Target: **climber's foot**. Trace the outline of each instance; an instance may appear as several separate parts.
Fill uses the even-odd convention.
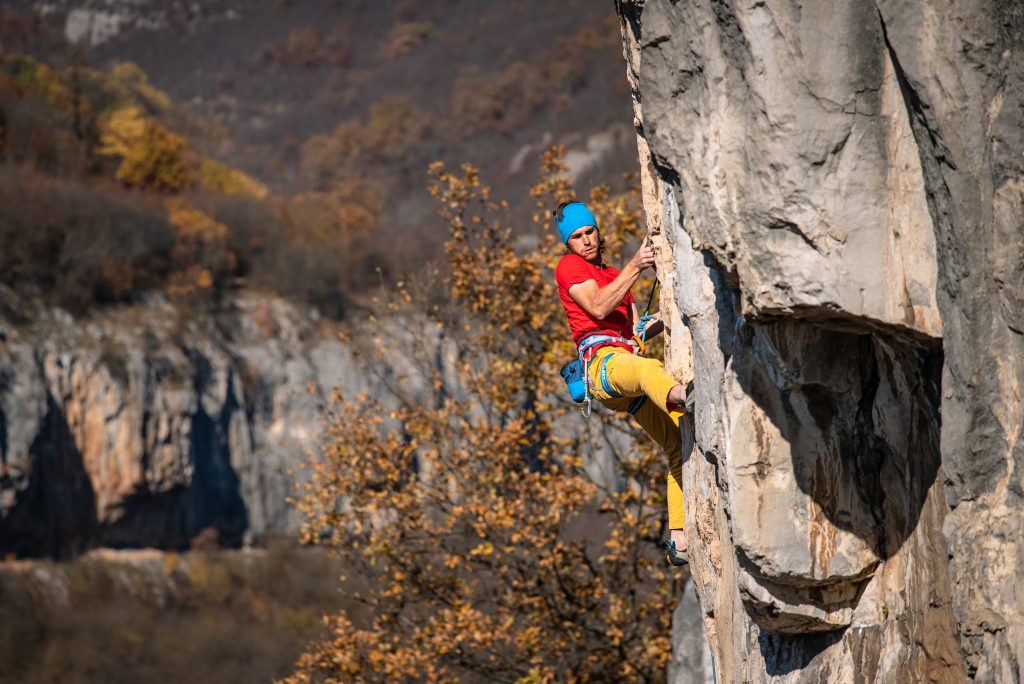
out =
[[[667,550],[666,559],[671,566],[684,566],[689,564],[689,559],[687,551],[677,549],[674,541],[670,540],[664,542]]]
[[[670,539],[665,542],[667,553],[666,557],[669,563],[674,566],[681,566],[689,564],[688,545],[685,533],[683,529],[672,529],[670,532]]]

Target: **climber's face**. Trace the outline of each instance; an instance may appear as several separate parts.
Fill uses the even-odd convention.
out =
[[[600,263],[600,258],[601,246],[600,233],[597,227],[593,226],[583,226],[572,233],[567,242],[567,246],[572,253],[577,255],[592,263]]]

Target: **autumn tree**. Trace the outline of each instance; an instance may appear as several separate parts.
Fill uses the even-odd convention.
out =
[[[620,453],[603,436],[629,427],[622,418],[595,410],[588,426],[567,398],[557,369],[574,355],[550,270],[563,251],[549,225],[550,208],[573,194],[557,149],[544,155],[541,180],[533,190],[538,209],[532,228],[512,228],[507,203],[494,201],[473,166],[454,173],[438,163],[431,166],[431,190],[451,233],[445,248],[451,273],[446,285],[458,314],[438,314],[437,324],[456,335],[463,352],[459,366],[462,393],[437,392],[429,402],[335,395],[328,406],[324,452],[314,461],[296,502],[304,518],[302,540],[335,548],[349,568],[341,586],[366,610],[325,617],[331,635],[309,646],[290,681],[662,681],[670,653],[671,575],[657,546],[666,532],[663,489],[665,462],[645,438],[629,439]],[[626,239],[636,240],[640,229],[637,195],[614,195],[602,186],[590,192],[590,202],[608,236],[609,260],[621,260]],[[600,448],[612,450],[618,476],[604,483],[587,475],[588,459]],[[520,246],[528,236],[538,246],[524,250]]]
[[[169,293],[180,296],[189,296],[210,291],[216,283],[233,273],[236,267],[236,257],[229,243],[229,229],[207,214],[178,199],[168,201],[169,220],[177,231],[178,240],[172,251],[174,269],[168,287]]]
[[[187,157],[186,142],[184,138],[171,132],[155,120],[144,115],[139,107],[131,106],[115,110],[103,121],[100,145],[97,151],[101,156],[120,157],[121,161],[115,176],[126,185],[161,190],[179,191],[193,184],[193,173]]]
[[[203,186],[221,194],[247,196],[263,199],[269,195],[269,190],[266,185],[240,171],[220,162],[210,159],[203,159],[200,168],[200,180]]]
[[[303,145],[300,173],[304,181],[315,190],[328,190],[367,175],[367,170],[378,169],[377,175],[388,165],[422,154],[424,139],[430,132],[432,123],[428,114],[422,111],[409,99],[400,95],[390,95],[371,105],[365,125],[353,120],[341,123],[331,135],[314,135]]]

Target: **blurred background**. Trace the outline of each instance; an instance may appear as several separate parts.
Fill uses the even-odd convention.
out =
[[[297,542],[302,519],[289,502],[302,465],[317,447],[331,388],[378,397],[388,406],[462,394],[460,343],[442,325],[450,267],[443,250],[453,222],[439,217],[428,164],[473,165],[501,201],[513,249],[520,254],[546,246],[536,185],[545,149],[561,144],[564,190],[606,183],[605,197],[628,191],[638,164],[618,21],[611,2],[518,0],[498,3],[398,0],[6,1],[0,10],[0,554],[0,681],[263,681],[287,675],[307,643],[322,633],[321,613],[360,607],[337,592],[342,560]],[[609,464],[587,463],[597,481]]]
[[[547,144],[566,144],[575,174],[613,180],[635,166],[630,105],[614,8],[596,3],[346,2],[284,0],[266,2],[6,2],[2,17],[4,138],[4,284],[17,290],[35,287],[76,314],[96,303],[128,300],[144,287],[175,285],[213,291],[233,286],[266,287],[340,318],[376,282],[421,269],[437,252],[444,234],[427,193],[425,169],[432,160],[477,164],[500,197],[521,197],[537,173],[537,157]],[[70,232],[65,206],[86,190],[95,200],[82,217],[101,224],[100,213],[150,225],[147,241],[126,241],[112,229],[88,228],[119,263],[117,271],[62,252],[68,269],[59,282],[20,253],[46,248],[25,240],[19,223],[38,221],[30,207],[50,206],[54,232]],[[188,207],[202,212],[225,227],[221,249],[169,260],[161,247],[178,239]],[[152,193],[177,193],[182,199],[179,218],[152,210]]]

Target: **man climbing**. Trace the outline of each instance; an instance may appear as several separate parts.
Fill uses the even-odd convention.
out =
[[[563,202],[554,212],[560,236],[568,251],[555,268],[560,299],[566,312],[573,339],[583,358],[590,394],[611,410],[630,413],[650,437],[660,445],[668,457],[667,491],[670,538],[666,543],[669,561],[674,565],[685,565],[688,561],[681,482],[682,448],[679,421],[685,410],[686,389],[670,376],[660,361],[635,354],[630,342],[639,314],[630,289],[643,271],[654,264],[654,254],[646,238],[634,256],[620,271],[602,262],[603,241],[595,216],[583,202]],[[645,339],[651,339],[663,330],[663,322],[654,320],[647,324]]]

